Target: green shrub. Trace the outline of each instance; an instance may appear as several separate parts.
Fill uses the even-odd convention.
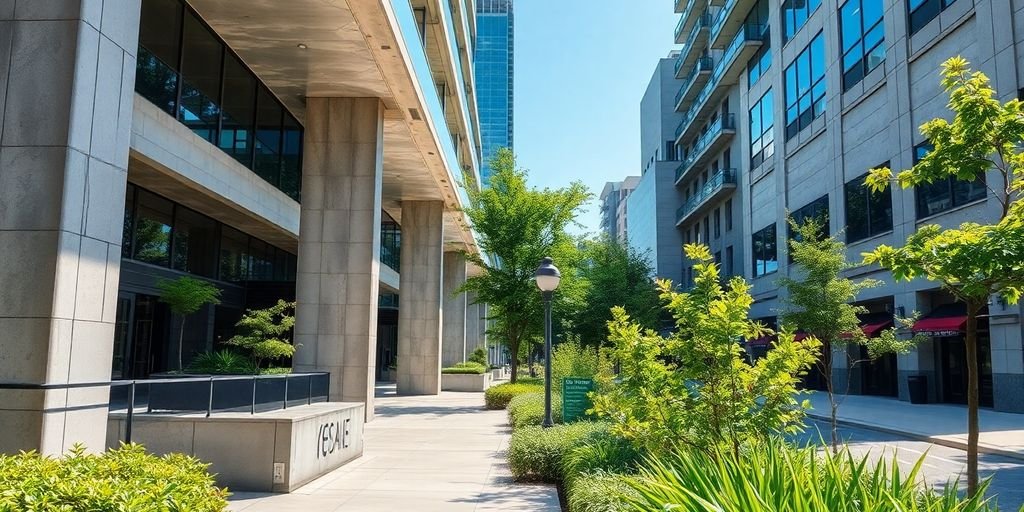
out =
[[[561,343],[553,348],[551,364],[552,382],[553,387],[560,390],[562,379],[569,377],[588,378],[595,379],[602,370],[602,359],[597,349],[581,345],[578,341],[573,340]]]
[[[515,396],[526,393],[543,392],[543,387],[535,384],[509,383],[504,383],[488,388],[485,392],[485,405],[487,409],[504,409]]]
[[[701,451],[688,449],[667,457],[652,459],[637,477],[625,478],[628,485],[636,492],[632,496],[624,495],[623,499],[639,510],[682,510],[698,512],[818,512],[880,512],[903,511],[926,512],[986,512],[996,510],[982,500],[987,482],[983,484],[977,498],[967,499],[959,497],[955,481],[947,484],[939,494],[922,485],[919,471],[924,459],[923,455],[909,472],[903,473],[895,456],[889,461],[855,457],[844,447],[836,456],[812,446],[797,448],[776,439],[747,447],[738,458],[731,451],[716,449],[713,455]]]
[[[513,476],[520,480],[536,480],[555,483],[562,480],[562,461],[571,450],[586,443],[591,438],[609,430],[608,423],[588,422],[577,422],[575,423],[558,425],[548,428],[537,426],[526,426],[515,430],[512,435],[508,451],[508,461]]]
[[[512,398],[507,407],[508,411],[509,423],[515,428],[532,425],[541,425],[544,417],[544,393],[541,391],[521,394]],[[561,411],[562,407],[561,395],[552,394],[552,418],[555,423],[562,423]]]
[[[78,445],[62,458],[43,457],[33,452],[10,456],[0,455],[0,512],[23,511],[50,512],[99,511],[166,512],[180,511],[201,512],[218,512],[226,509],[228,492],[215,486],[206,464],[194,458],[180,454],[157,457],[146,453],[142,446],[133,444],[99,454],[88,454]]]
[[[197,355],[190,364],[187,369],[189,373],[212,374],[251,374],[256,373],[256,369],[247,357],[241,355],[229,350],[221,350],[214,352],[206,352]]]
[[[466,362],[474,362],[486,367],[488,363],[487,358],[487,351],[482,347],[477,347],[468,358]]]
[[[517,380],[516,384],[522,384],[537,385],[544,386],[544,379],[541,377],[536,377],[520,376]]]
[[[484,374],[487,370],[484,365],[474,362],[461,362],[453,365],[453,366],[441,369],[441,373],[446,374]]]
[[[623,475],[598,471],[598,472],[582,474],[572,480],[571,484],[566,486],[566,499],[570,512],[625,512],[635,510],[628,503],[627,496],[634,498],[638,496],[625,480]]]
[[[637,449],[633,443],[626,439],[609,431],[593,435],[586,443],[572,449],[563,460],[563,472],[566,476],[568,481],[572,481],[579,475],[601,472],[629,474],[635,473],[639,468],[644,457],[642,452]]]

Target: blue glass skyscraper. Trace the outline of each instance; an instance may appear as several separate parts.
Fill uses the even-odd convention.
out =
[[[492,172],[489,163],[500,147],[513,148],[513,88],[514,66],[514,29],[513,0],[477,0],[477,37],[475,63],[476,87],[482,146],[484,160],[481,166],[481,175],[484,187],[488,185]]]

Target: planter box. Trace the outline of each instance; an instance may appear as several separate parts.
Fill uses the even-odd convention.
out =
[[[483,392],[491,385],[491,373],[485,373],[483,374],[441,374],[442,391]]]

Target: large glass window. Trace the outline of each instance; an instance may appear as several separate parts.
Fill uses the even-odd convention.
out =
[[[207,277],[216,277],[217,226],[214,220],[184,207],[178,206],[175,210],[173,233],[172,267],[178,270]]]
[[[765,161],[771,158],[774,154],[773,107],[773,100],[772,91],[769,89],[750,110],[749,115],[750,120],[751,154],[751,167],[755,168]]]
[[[928,23],[956,0],[907,0],[909,32],[914,34]]]
[[[915,191],[917,218],[922,219],[985,198],[987,194],[986,182],[983,176],[973,181],[958,180],[953,175],[929,184],[923,184],[915,187]],[[927,142],[914,147],[914,161],[915,165],[931,151],[933,147]]]
[[[224,49],[214,35],[208,30],[195,14],[190,11],[186,13],[182,39],[182,75],[181,94],[178,118],[195,133],[211,143],[215,142],[220,113],[221,73]]]
[[[812,120],[824,113],[825,107],[826,79],[825,81],[826,61],[823,33],[819,33],[786,69],[785,74],[786,98],[786,136],[787,140],[811,124]]]
[[[380,261],[394,270],[400,272],[401,248],[401,230],[397,222],[386,213],[382,212],[381,231],[381,242]]]
[[[844,188],[846,224],[846,240],[849,244],[893,230],[892,211],[892,194],[890,189],[875,193],[864,185],[867,173],[845,184]],[[889,163],[885,163],[879,167],[886,167]]]
[[[252,74],[236,56],[231,54],[226,57],[224,73],[225,91],[224,109],[218,146],[242,164],[248,166],[252,165],[252,134],[255,117],[256,99],[256,80]]]
[[[829,202],[827,194],[819,198],[791,213],[790,216],[797,226],[801,226],[809,220],[813,220],[817,222],[821,228],[817,235],[826,235],[830,233],[829,220]],[[800,241],[802,237],[799,232],[796,232],[790,224],[788,227],[788,239]],[[787,251],[789,254],[789,261],[793,261],[793,256],[791,251]]]
[[[785,0],[782,5],[782,10],[781,14],[783,30],[783,43],[787,42],[802,27],[813,12],[817,9],[822,0]]]
[[[270,92],[265,86],[261,86],[259,90],[257,108],[257,128],[256,135],[254,171],[264,179],[275,186],[279,185],[281,168],[281,157],[283,109]]]
[[[132,249],[133,245],[133,235],[135,227],[135,202],[136,187],[128,183],[126,193],[122,237],[122,258],[131,258],[133,253]]]
[[[883,10],[883,0],[848,0],[840,9],[841,47],[843,70],[843,90],[845,91],[862,80],[866,74],[885,61]]]
[[[219,276],[221,280],[233,282],[248,280],[248,275],[250,258],[248,248],[249,237],[243,233],[227,226],[223,226],[220,246]]]
[[[759,79],[769,68],[771,63],[770,24],[768,17],[768,0],[759,0],[755,6],[748,15],[745,21],[745,26],[752,26],[759,27],[762,44],[755,54],[748,62],[748,87],[753,86]]]
[[[752,239],[753,276],[758,277],[778,271],[776,225],[774,223],[753,234]]]
[[[140,261],[167,267],[170,261],[170,249],[173,220],[173,203],[148,191],[140,190],[137,199],[135,230],[133,244],[133,258]]]
[[[169,114],[174,115],[176,110],[178,79],[178,68],[180,57],[180,43],[183,7],[178,0],[144,0],[140,21],[140,46],[137,65],[136,80],[136,90],[143,96]]]

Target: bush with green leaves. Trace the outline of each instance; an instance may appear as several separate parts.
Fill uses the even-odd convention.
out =
[[[180,317],[180,322],[177,352],[177,370],[183,370],[183,342],[187,317],[195,313],[204,306],[208,304],[219,304],[221,291],[217,286],[207,281],[185,276],[173,280],[161,279],[157,284],[160,302],[167,304],[172,313]]]
[[[543,392],[543,386],[538,384],[508,383],[503,383],[488,388],[485,392],[485,405],[487,409],[497,410],[506,408],[511,400],[516,396],[527,393]]]
[[[472,362],[477,363],[485,367],[489,366],[488,365],[487,356],[487,352],[484,347],[477,347],[471,354],[467,359],[467,362]]]
[[[247,352],[255,368],[260,368],[265,360],[273,360],[294,356],[295,347],[288,338],[294,325],[294,315],[295,303],[279,300],[276,304],[268,308],[256,310],[248,310],[236,325],[240,332],[225,342],[228,345],[239,347]]]
[[[214,352],[207,352],[197,355],[190,364],[186,370],[190,373],[222,375],[241,374],[252,374],[257,372],[249,358],[239,354],[230,350],[221,350]]]
[[[633,490],[625,483],[623,475],[636,473],[643,460],[643,454],[628,440],[609,431],[594,434],[584,443],[570,450],[562,460],[563,481],[570,509],[574,512],[614,512],[628,510],[621,496]]]
[[[508,455],[508,463],[514,477],[519,480],[541,481],[555,483],[563,481],[563,461],[569,452],[575,448],[585,444],[592,438],[609,430],[609,424],[600,422],[578,422],[545,428],[538,426],[525,426],[514,431],[509,444]]]
[[[517,382],[518,384],[531,385],[539,385],[544,386],[544,379],[541,377],[520,377]]]
[[[628,512],[636,510],[629,503],[625,497],[636,497],[636,492],[626,482],[624,475],[602,471],[581,474],[565,487],[566,500],[569,510],[573,512]]]
[[[534,392],[519,395],[512,398],[507,407],[509,422],[514,429],[526,426],[542,424],[544,416],[544,392]],[[562,404],[561,395],[552,393],[552,417],[554,423],[562,423]]]
[[[441,373],[444,374],[474,374],[481,375],[488,371],[484,365],[474,362],[459,362],[450,367],[442,368]]]
[[[227,491],[217,487],[207,469],[208,465],[195,458],[180,454],[172,454],[161,457],[148,454],[142,446],[132,444],[98,454],[87,454],[82,446],[77,446],[61,458],[43,457],[34,452],[0,456],[0,512],[30,511],[39,512],[107,511],[158,512],[218,512],[227,509]]]
[[[685,247],[688,258],[694,261],[695,281],[691,290],[685,293],[675,292],[669,282],[660,282],[662,297],[676,321],[676,330],[666,338],[633,322],[620,307],[613,311],[614,319],[609,325],[614,357],[621,366],[618,383],[594,397],[595,412],[614,423],[615,431],[653,453],[667,452],[681,444],[705,450],[726,445],[735,452],[748,442],[756,442],[776,433],[794,431],[799,428],[807,403],[798,402],[797,384],[816,359],[820,343],[812,337],[797,344],[792,333],[781,333],[766,356],[750,365],[738,340],[755,338],[765,334],[766,328],[748,318],[752,300],[749,283],[736,276],[723,286],[718,269],[706,245],[692,244]]]
[[[574,339],[559,344],[553,348],[551,364],[552,382],[553,389],[561,390],[562,380],[567,377],[587,378],[594,379],[599,382],[606,382],[611,381],[612,367],[608,358],[600,353],[599,349],[583,345],[578,340]]]
[[[890,460],[871,460],[870,455],[855,457],[844,446],[836,455],[815,446],[794,447],[779,439],[772,440],[747,447],[739,455],[717,448],[710,453],[695,449],[683,448],[671,455],[652,458],[637,476],[624,479],[634,492],[620,496],[636,510],[683,510],[695,512],[888,512],[896,511],[919,512],[992,512],[996,510],[980,498],[966,499],[960,497],[954,481],[938,493],[922,484],[920,471],[924,456],[907,472],[902,471],[895,456]]]

